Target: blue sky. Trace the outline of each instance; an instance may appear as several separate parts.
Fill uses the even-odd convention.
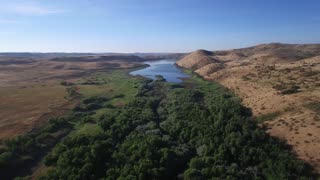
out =
[[[314,0],[178,0],[0,0],[0,52],[123,52],[187,52],[199,49],[217,50],[243,47],[263,43],[277,42],[290,43],[320,43],[320,0]]]

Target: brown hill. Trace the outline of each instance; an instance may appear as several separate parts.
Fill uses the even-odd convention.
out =
[[[199,50],[187,55],[177,62],[178,65],[183,67],[188,68],[197,69],[209,64],[214,63],[218,63],[219,61],[213,57],[213,52],[203,50]]]
[[[288,44],[272,43],[270,44],[264,44],[247,48],[232,50],[231,52],[243,54],[245,56],[242,58],[248,58],[256,61],[262,63],[268,63],[266,64],[274,63],[295,61],[299,60],[316,56],[320,54],[320,44],[306,44],[302,45],[296,44]]]
[[[287,63],[297,61],[304,59],[309,58],[320,55],[320,44],[288,44],[273,43],[269,44],[263,44],[251,47],[239,49],[235,49],[223,51],[211,51],[199,50],[194,52],[187,55],[177,62],[178,65],[187,68],[193,68],[197,69],[205,65],[209,64],[213,62],[218,62],[239,61],[239,63],[255,63],[264,64]]]
[[[208,75],[208,73],[205,73],[198,69],[212,63],[222,63],[220,64],[231,63],[228,65],[240,65],[257,64],[272,65],[278,63],[289,63],[312,57],[319,56],[320,54],[320,44],[288,44],[272,43],[270,44],[263,44],[251,47],[246,48],[229,50],[221,51],[214,51],[198,50],[189,54],[185,56],[177,62],[178,65],[185,68],[190,68],[198,71],[197,72],[202,75]],[[204,68],[204,71],[211,72],[208,68]],[[215,67],[218,65],[214,65]]]
[[[238,96],[242,98],[244,104],[252,109],[253,114],[262,126],[266,126],[270,134],[285,140],[291,145],[300,158],[311,164],[319,174],[320,170],[320,65],[320,44],[287,44],[273,43],[271,44],[264,44],[246,48],[221,51],[196,51],[187,55],[178,61],[177,65],[186,68],[191,69],[205,79],[217,81],[235,92]]]

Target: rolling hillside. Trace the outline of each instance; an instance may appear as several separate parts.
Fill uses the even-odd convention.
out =
[[[261,126],[266,126],[270,134],[285,140],[291,145],[300,158],[310,163],[320,172],[320,154],[318,150],[320,147],[320,86],[320,44],[288,44],[272,43],[270,44],[264,44],[246,48],[221,51],[212,51],[198,50],[187,55],[177,62],[178,66],[189,69],[203,77],[204,79],[216,81],[222,84],[232,90],[241,97],[244,104],[252,109],[253,113],[257,121],[261,122]]]

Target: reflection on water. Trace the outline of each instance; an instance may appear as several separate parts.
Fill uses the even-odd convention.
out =
[[[184,73],[179,69],[175,66],[175,60],[158,60],[160,61],[144,62],[150,66],[143,69],[131,72],[129,73],[132,75],[140,75],[148,78],[155,79],[156,74],[157,75],[161,75],[169,82],[174,82],[176,83],[181,82],[183,81],[179,78],[184,78],[189,77],[188,75]]]

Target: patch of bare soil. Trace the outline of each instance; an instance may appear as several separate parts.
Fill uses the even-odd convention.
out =
[[[57,116],[67,111],[71,108],[72,103],[65,99],[66,94],[65,87],[56,84],[36,85],[35,84],[31,86],[17,87],[9,87],[0,89],[0,118],[0,139],[6,139],[11,138],[29,131],[42,125],[47,122],[49,118]]]

